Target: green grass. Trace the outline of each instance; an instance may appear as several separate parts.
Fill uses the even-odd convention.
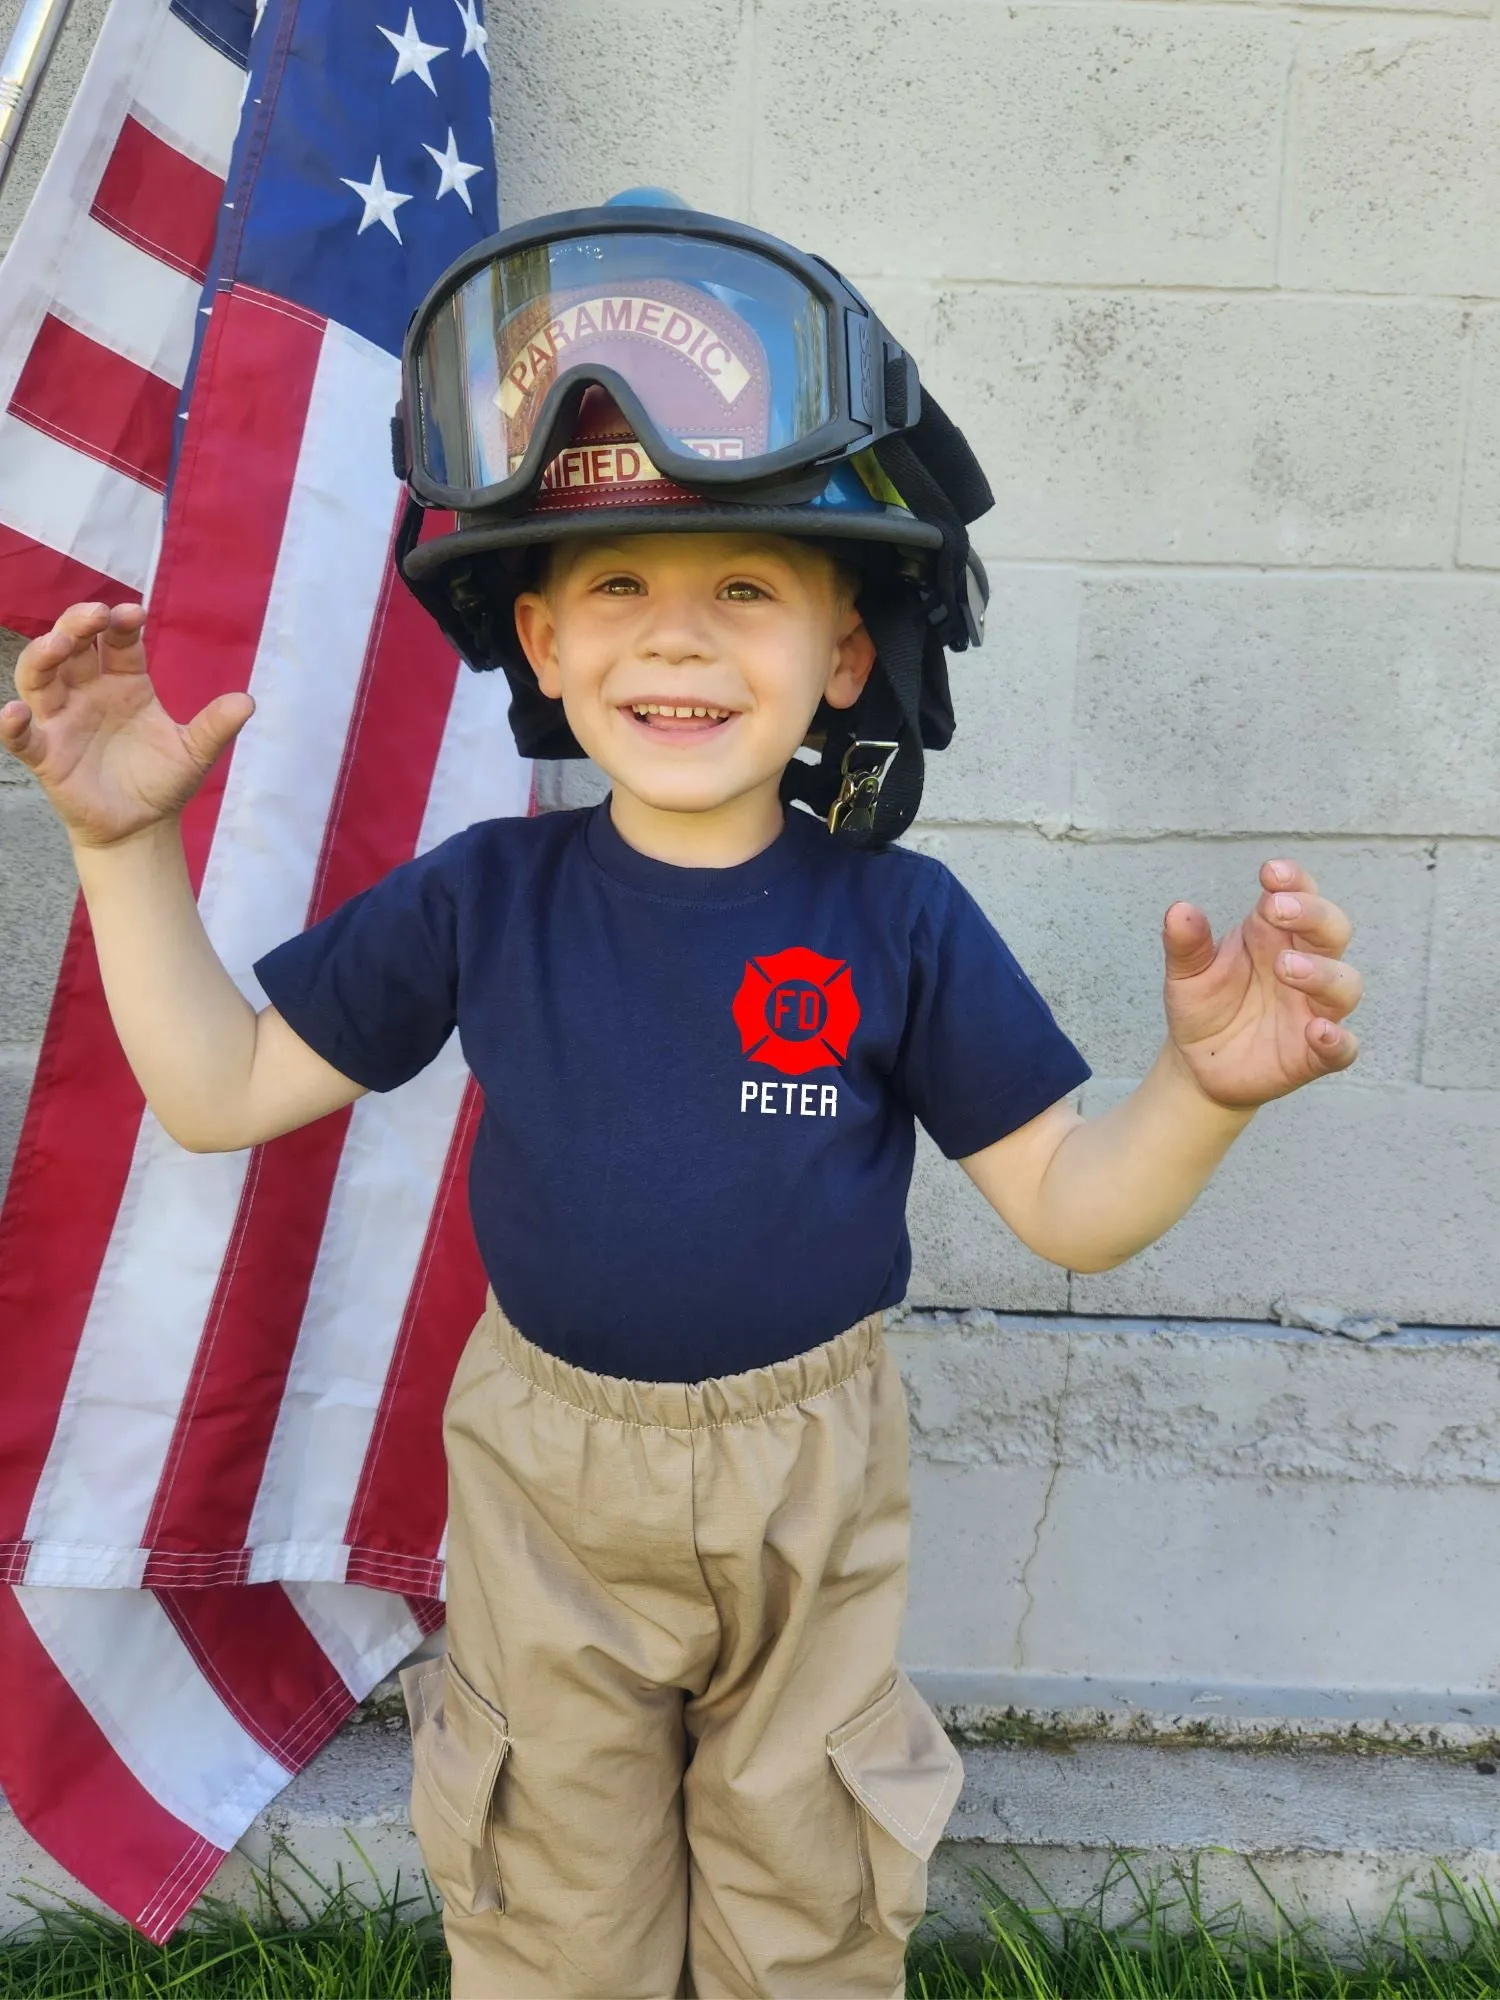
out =
[[[395,1888],[369,1909],[344,1879],[333,1888],[288,1876],[289,1856],[273,1877],[258,1880],[257,1906],[250,1912],[204,1899],[191,1925],[162,1946],[151,1945],[128,1926],[74,1906],[40,1908],[31,1922],[0,1939],[0,2000],[208,2000],[448,2000],[449,1978],[439,1916],[424,1883],[417,1894]]]
[[[1065,1912],[1043,1898],[1026,1906],[980,1875],[988,1936],[944,1942],[932,1920],[920,1931],[909,1960],[908,1996],[922,2000],[1500,2000],[1500,1897],[1489,1887],[1471,1888],[1440,1867],[1425,1886],[1394,1906],[1377,1932],[1365,1938],[1357,1963],[1335,1962],[1313,1927],[1285,1912],[1262,1882],[1269,1922],[1252,1927],[1242,1909],[1205,1911],[1192,1867],[1165,1886],[1143,1883],[1120,1856],[1093,1907]]]
[[[913,2000],[1500,2000],[1500,1899],[1440,1873],[1368,1940],[1361,1965],[1335,1965],[1311,1932],[1282,1915],[1273,1942],[1254,1936],[1240,1913],[1204,1914],[1191,1870],[1164,1892],[1137,1886],[1124,1859],[1111,1885],[1110,1910],[1117,1909],[1121,1886],[1136,1893],[1125,1921],[1092,1912],[1064,1912],[1040,1900],[1027,1908],[986,1882],[987,1937],[944,1940],[934,1921],[925,1926],[912,1950],[908,1991]],[[449,1982],[438,1920],[427,1896],[387,1896],[377,1909],[363,1908],[345,1883],[305,1899],[281,1880],[263,1886],[254,1912],[205,1905],[196,1924],[163,1947],[151,1947],[125,1926],[76,1909],[39,1909],[30,1924],[0,1939],[0,2000],[263,2000],[446,2000]]]

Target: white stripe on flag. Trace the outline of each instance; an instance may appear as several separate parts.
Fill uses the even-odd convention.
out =
[[[381,427],[369,417],[395,400],[398,363],[359,337],[331,324],[325,332],[251,686],[258,713],[237,742],[200,898],[205,927],[222,962],[257,1006],[264,1002],[250,967],[255,957],[303,926],[386,559],[396,489]],[[88,1580],[137,1583],[124,1554],[141,1543],[231,1233],[250,1155],[190,1155],[171,1142],[147,1116],[26,1528],[33,1547],[27,1581],[81,1582],[61,1545],[84,1546],[115,1571]]]
[[[139,590],[144,583],[161,517],[162,497],[150,487],[6,413],[0,413],[0,520],[21,534]]]
[[[146,1559],[141,1543],[251,1158],[247,1152],[196,1156],[182,1150],[147,1111],[137,1140],[124,1196],[71,1371],[57,1426],[28,1514],[28,1583],[126,1589],[141,1585]]]
[[[51,311],[90,338],[180,387],[185,377],[190,357],[201,288],[196,280],[182,274],[85,215],[63,258]]]
[[[342,1583],[292,1583],[285,1585],[285,1593],[317,1643],[357,1700],[362,1700],[376,1682],[395,1669],[421,1642],[424,1635],[401,1595]]]
[[[222,179],[227,176],[247,76],[245,71],[213,47],[176,15],[165,15],[150,63],[137,80],[133,116],[163,139]]]
[[[309,1295],[248,1533],[254,1551],[249,1579],[341,1576],[345,1560],[344,1535],[464,1091],[467,1070],[456,1035],[422,1076],[392,1093],[372,1093],[356,1103],[338,1168]],[[530,771],[516,754],[506,718],[508,691],[501,678],[460,668],[436,764],[417,851],[425,851],[477,820],[526,810]]]
[[[163,1808],[216,1846],[230,1848],[262,1805],[286,1785],[289,1772],[240,1725],[214,1691],[154,1595],[144,1592],[20,1588],[15,1591],[19,1606],[47,1652],[128,1769]]]

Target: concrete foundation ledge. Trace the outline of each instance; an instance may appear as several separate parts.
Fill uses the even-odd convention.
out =
[[[1400,1910],[1413,1931],[1435,1934],[1439,1918],[1429,1894],[1436,1864],[1500,1896],[1500,1777],[1487,1758],[1235,1748],[1163,1748],[1151,1743],[1060,1740],[1051,1746],[965,1743],[965,1787],[931,1871],[929,1905],[960,1937],[979,1931],[991,1883],[1031,1910],[1093,1908],[1120,1922],[1153,1887],[1181,1905],[1180,1883],[1192,1873],[1204,1913],[1240,1912],[1248,1930],[1270,1935],[1279,1924],[1314,1922],[1327,1949],[1351,1957]],[[305,1899],[312,1892],[309,1875],[332,1888],[342,1878],[355,1895],[411,1894],[413,1910],[428,1907],[426,1883],[408,1815],[409,1749],[400,1713],[387,1700],[373,1702],[258,1820],[211,1885],[217,1897],[254,1906],[257,1870],[277,1868]],[[30,1914],[27,1899],[88,1899],[6,1814],[0,1817],[0,1923],[20,1923]]]
[[[1101,1741],[1057,1750],[1016,1747],[965,1747],[966,1785],[932,1869],[929,1902],[963,1933],[979,1928],[990,1883],[1031,1910],[1088,1908],[1120,1922],[1153,1890],[1185,1914],[1184,1884],[1190,1877],[1203,1912],[1217,1916],[1238,1911],[1249,1931],[1268,1936],[1280,1926],[1314,1924],[1326,1949],[1352,1958],[1370,1937],[1390,1932],[1396,1912],[1417,1933],[1434,1936],[1442,1927],[1430,1891],[1439,1864],[1465,1884],[1500,1894],[1500,1775],[1443,1757],[1153,1747]]]

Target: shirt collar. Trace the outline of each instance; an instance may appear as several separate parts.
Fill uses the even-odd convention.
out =
[[[813,816],[787,808],[783,829],[768,847],[745,862],[725,867],[695,867],[669,863],[641,853],[626,842],[614,826],[607,798],[591,811],[585,822],[584,839],[590,857],[603,873],[633,889],[660,898],[687,903],[726,903],[750,900],[764,893],[773,882],[808,856],[814,843],[832,838]]]

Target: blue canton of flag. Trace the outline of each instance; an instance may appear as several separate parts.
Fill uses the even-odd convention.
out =
[[[233,279],[301,305],[396,353],[410,312],[443,269],[467,247],[498,228],[486,37],[480,0],[360,0],[272,0],[255,34],[247,106],[237,156],[260,146],[248,208],[226,262]]]

